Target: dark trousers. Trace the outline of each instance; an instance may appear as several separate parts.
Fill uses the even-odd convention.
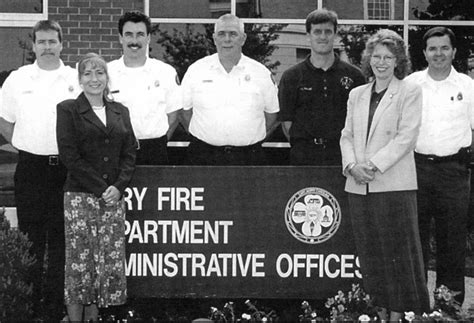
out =
[[[338,142],[315,143],[313,139],[307,140],[295,140],[291,142],[290,157],[290,165],[340,165],[342,161],[340,147]]]
[[[370,193],[366,195],[349,194],[350,214],[355,241],[362,271],[364,287],[373,299],[375,304],[393,311],[400,312],[411,310],[418,314],[429,311],[429,299],[424,270],[417,219],[416,191],[393,191],[392,192]]]
[[[430,232],[432,219],[434,219],[435,225],[434,235],[436,243],[436,260],[437,286],[444,285],[453,290],[462,292],[454,298],[462,303],[464,299],[465,288],[464,284],[467,228],[467,211],[469,203],[470,189],[470,171],[465,163],[454,161],[436,163],[417,160],[416,165],[419,190],[418,189],[419,227],[425,265],[427,269],[430,252]]]
[[[190,165],[211,165],[215,166],[238,165],[264,165],[266,160],[265,155],[260,142],[249,146],[216,146],[210,145],[194,137],[192,137],[187,153]]]
[[[167,147],[167,135],[158,138],[148,139],[142,139],[138,140],[139,146],[136,157],[136,165],[169,165]]]
[[[48,315],[52,320],[60,319],[63,312],[64,288],[64,261],[65,255],[63,197],[63,186],[66,175],[66,169],[58,160],[57,156],[52,157],[35,155],[20,151],[19,159],[14,177],[15,187],[15,197],[19,229],[27,235],[32,244],[30,251],[35,256],[37,261],[29,273],[29,278],[33,285],[34,308],[36,316]],[[44,260],[47,248],[47,266],[46,271]]]

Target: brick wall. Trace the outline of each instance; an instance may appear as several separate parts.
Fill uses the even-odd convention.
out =
[[[94,52],[103,56],[106,61],[110,61],[121,56],[121,46],[118,40],[118,19],[125,12],[131,10],[138,10],[143,11],[143,0],[48,0],[49,19],[57,20],[61,25],[63,29],[63,45],[62,58],[65,64],[74,66],[81,56],[89,52]]]

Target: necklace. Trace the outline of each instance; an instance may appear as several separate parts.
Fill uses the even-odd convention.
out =
[[[100,106],[92,106],[92,109],[96,111],[101,110],[105,108],[105,105],[103,106],[98,107]]]

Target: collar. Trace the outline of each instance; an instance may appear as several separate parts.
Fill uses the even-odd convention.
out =
[[[210,62],[210,68],[213,69],[220,69],[224,70],[224,68],[220,62],[218,55],[218,53],[216,53],[209,56]],[[246,67],[246,63],[248,59],[248,57],[241,53],[241,57],[238,63],[233,67],[232,71],[237,70],[244,70]]]
[[[340,62],[340,58],[338,54],[334,53],[334,59],[333,64],[326,70],[321,69],[323,68],[316,67],[312,64],[310,59],[311,55],[311,54],[308,55],[305,60],[306,63],[312,70],[319,71],[327,72],[332,70],[336,68],[339,64]]]
[[[422,83],[435,82],[440,82],[444,81],[447,82],[454,84],[458,84],[459,77],[459,74],[453,66],[451,66],[450,72],[448,76],[448,77],[443,80],[439,81],[437,81],[431,78],[431,77],[428,73],[428,68],[427,68],[421,72],[422,76],[420,80]]]
[[[140,66],[145,70],[143,71],[149,72],[151,71],[153,63],[153,61],[154,60],[150,59],[147,55],[145,63],[143,66]],[[124,57],[123,55],[118,59],[119,67],[119,72],[123,72],[128,69],[133,69],[126,66],[124,62]]]
[[[93,110],[90,103],[84,93],[83,91],[77,98],[76,100],[78,103],[78,112],[81,113],[85,113]],[[110,101],[104,97],[103,101],[106,108],[107,109],[114,112],[118,114],[120,114],[120,110]]]
[[[37,60],[36,59],[32,65],[31,64],[32,71],[31,75],[30,73],[32,79],[37,79],[42,70],[39,66],[37,62]],[[51,71],[59,71],[60,73],[60,77],[63,77],[61,71],[64,70],[65,66],[62,60],[60,60],[60,66],[56,69]]]

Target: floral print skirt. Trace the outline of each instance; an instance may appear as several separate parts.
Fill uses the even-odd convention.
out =
[[[64,199],[66,252],[65,267],[65,305],[77,304],[86,305],[94,303],[99,307],[106,307],[110,305],[120,305],[125,303],[127,295],[125,269],[125,206],[123,200],[118,201],[116,205],[109,207],[105,206],[104,202],[93,194],[77,192],[65,192]]]

